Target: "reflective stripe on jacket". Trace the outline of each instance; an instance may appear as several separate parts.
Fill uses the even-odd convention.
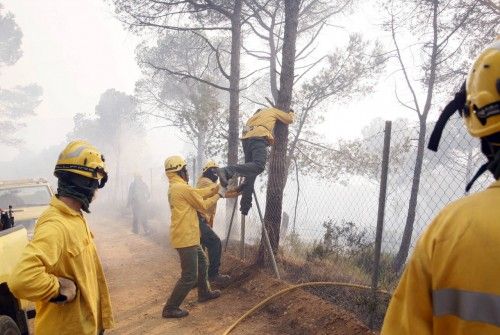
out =
[[[213,227],[215,216],[216,215],[217,203],[215,203],[215,204],[205,211],[200,213],[206,221],[209,226]],[[196,188],[200,188],[213,187],[217,185],[217,183],[214,183],[211,179],[204,177],[200,177],[197,182]]]
[[[270,144],[274,143],[273,131],[277,120],[285,124],[291,124],[294,119],[294,113],[287,113],[275,108],[266,108],[262,109],[253,115],[247,122],[241,139],[256,137],[263,137],[267,139]]]
[[[181,248],[195,246],[200,244],[200,235],[198,215],[197,212],[204,212],[214,205],[219,200],[218,189],[218,185],[200,189],[193,188],[177,174],[168,174],[169,182],[170,182],[168,196],[171,212],[170,237],[173,248]]]
[[[70,208],[56,197],[53,197],[49,207],[39,218],[35,228],[33,239],[25,248],[19,262],[13,271],[8,282],[9,288],[16,297],[36,302],[35,334],[40,335],[66,334],[71,335],[95,335],[99,330],[112,328],[113,324],[112,312],[107,284],[91,233],[83,215]],[[74,301],[60,305],[48,301],[59,294],[59,285],[57,277],[65,277],[75,282],[77,289],[77,294]]]
[[[500,334],[500,181],[496,181],[486,190],[461,199],[449,205],[438,215],[418,241],[388,308],[381,335],[407,335],[411,334],[426,335],[443,335]]]

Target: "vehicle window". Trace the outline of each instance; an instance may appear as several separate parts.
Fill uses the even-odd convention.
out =
[[[8,189],[4,189],[0,190],[0,208],[7,209],[9,205],[12,205],[14,209],[17,207],[41,206],[49,204],[51,197],[51,195],[47,186],[41,185],[42,186],[21,187]]]

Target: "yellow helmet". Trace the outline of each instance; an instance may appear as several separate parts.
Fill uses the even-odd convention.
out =
[[[484,50],[475,61],[469,73],[466,83],[466,101],[463,113],[465,123],[471,136],[482,138],[500,132],[500,39],[498,39]]]
[[[164,165],[166,174],[177,172],[183,169],[187,164],[184,158],[181,156],[175,155],[177,156],[171,156],[166,159]]]
[[[217,168],[220,166],[213,160],[208,160],[204,167],[202,171],[203,173],[207,171],[208,169],[213,168]]]
[[[99,188],[103,187],[107,180],[107,173],[105,169],[105,161],[104,157],[97,148],[85,141],[81,140],[77,140],[70,142],[60,154],[57,161],[54,171],[56,178],[58,173],[64,171],[76,174],[96,180],[102,179]]]
[[[484,138],[493,134],[500,133],[500,39],[498,39],[484,50],[475,61],[470,71],[467,79],[451,101],[446,105],[437,121],[429,139],[428,147],[430,150],[437,151],[443,130],[447,122],[457,110],[464,119],[464,122],[470,134],[475,137]]]

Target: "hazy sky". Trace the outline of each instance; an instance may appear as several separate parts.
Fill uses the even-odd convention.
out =
[[[22,149],[27,149],[35,152],[51,145],[61,143],[73,126],[73,116],[77,113],[92,114],[100,96],[106,89],[113,88],[133,95],[135,81],[141,76],[135,60],[135,47],[139,41],[137,37],[126,31],[115,17],[112,8],[102,0],[57,0],[43,1],[21,0],[2,0],[6,10],[13,13],[24,34],[22,47],[23,56],[14,66],[3,68],[0,74],[0,86],[9,87],[19,84],[38,83],[43,89],[43,101],[37,109],[37,115],[27,120],[27,126],[22,132],[25,143]],[[353,137],[358,135],[362,126],[368,123],[370,119],[379,116],[390,119],[398,115],[406,115],[413,118],[412,114],[402,110],[394,101],[394,79],[386,74],[382,79],[378,93],[347,106],[330,105],[331,110],[325,124],[319,127],[331,141],[338,137]],[[157,129],[149,132],[148,139],[151,149],[155,152],[161,151],[164,157],[187,147],[173,135],[172,129]],[[379,33],[371,25],[379,22],[364,11],[353,18],[349,18],[347,30],[362,30],[373,38]],[[0,147],[2,154],[0,160],[9,160],[15,157],[18,150]],[[331,36],[325,35],[321,48],[328,50]]]
[[[0,86],[9,87],[20,84],[37,83],[43,88],[43,103],[36,109],[37,115],[27,120],[27,126],[21,133],[25,143],[24,149],[35,151],[64,141],[66,135],[73,127],[73,116],[77,113],[92,114],[100,96],[106,89],[113,88],[133,95],[134,85],[141,73],[135,61],[135,47],[139,40],[122,28],[121,24],[114,16],[112,9],[101,0],[87,0],[83,1],[71,0],[31,1],[27,0],[3,0],[5,9],[14,13],[16,21],[24,33],[22,43],[23,57],[13,66],[3,68],[0,74]],[[0,160],[11,160],[18,150],[1,147],[2,153]],[[153,130],[150,137],[155,138],[159,135],[166,135],[166,130]]]

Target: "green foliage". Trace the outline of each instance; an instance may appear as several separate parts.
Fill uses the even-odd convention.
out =
[[[325,230],[322,240],[319,243],[315,242],[311,252],[308,252],[307,257],[308,260],[320,259],[321,260],[332,256],[336,258],[343,257],[347,257],[351,258],[357,263],[363,263],[373,248],[373,243],[369,242],[367,236],[367,230],[357,227],[354,222],[342,220],[340,223],[333,219],[329,219],[322,224]]]
[[[300,235],[294,231],[293,231],[285,237],[283,245],[287,246],[289,250],[289,254],[290,253],[294,255],[305,255],[305,251],[307,246],[300,238]]]
[[[68,136],[68,141],[77,138],[88,140],[102,150],[109,152],[120,151],[124,137],[128,137],[132,134],[139,134],[142,129],[136,122],[136,104],[133,97],[122,92],[112,89],[108,89],[102,94],[96,107],[94,115],[87,115],[79,113],[74,116],[74,129]]]
[[[138,61],[144,76],[136,85],[136,93],[141,114],[151,117],[167,126],[173,126],[184,135],[185,139],[195,147],[198,153],[198,161],[205,155],[209,157],[218,155],[225,151],[228,133],[226,128],[227,122],[227,112],[222,103],[224,96],[218,88],[210,84],[225,82],[217,68],[217,62],[212,55],[213,51],[207,47],[206,42],[207,37],[203,34],[193,34],[186,32],[178,32],[161,34],[154,46],[143,44],[138,47],[137,51]],[[213,39],[219,45],[223,45],[224,41],[219,39]],[[219,58],[219,62],[227,63],[227,60]]]
[[[12,146],[20,145],[23,141],[16,133],[25,126],[24,118],[35,114],[34,110],[41,103],[42,88],[35,84],[31,84],[23,86],[19,85],[12,88],[6,88],[0,87],[0,127],[2,130],[0,134],[0,143]],[[21,47],[23,34],[16,22],[13,14],[9,12],[5,13],[2,4],[0,4],[0,67],[13,65],[22,57],[22,51]]]
[[[0,66],[11,65],[15,64],[19,59],[22,55],[21,47],[23,34],[20,28],[16,23],[14,15],[10,12],[4,13],[2,4],[0,4]]]

